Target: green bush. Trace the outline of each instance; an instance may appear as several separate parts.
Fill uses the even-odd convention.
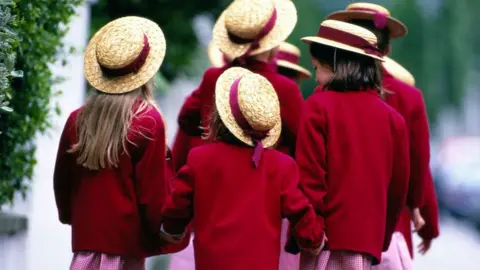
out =
[[[8,106],[9,104],[8,100],[10,97],[10,79],[13,77],[21,77],[21,72],[14,70],[15,58],[15,54],[14,50],[18,44],[18,37],[12,28],[16,23],[16,17],[11,15],[11,8],[16,6],[14,2],[5,0],[6,1],[0,1],[0,70],[0,118],[3,113],[11,112],[13,110]]]
[[[14,112],[2,115],[0,123],[0,129],[3,133],[0,137],[0,206],[13,202],[14,195],[18,192],[24,195],[29,186],[29,181],[33,175],[33,170],[36,163],[35,154],[36,147],[34,141],[36,134],[45,132],[51,125],[49,118],[53,112],[50,100],[54,92],[51,87],[57,82],[48,65],[58,60],[64,48],[62,40],[67,31],[66,26],[75,13],[75,8],[83,2],[82,0],[15,0],[16,7],[10,11],[16,16],[12,29],[18,36],[20,43],[13,41],[16,58],[15,68],[23,71],[25,77],[13,81],[9,92],[11,96],[10,105]],[[2,45],[9,42],[2,38]],[[1,3],[9,1],[1,0]],[[48,156],[50,159],[55,157]]]

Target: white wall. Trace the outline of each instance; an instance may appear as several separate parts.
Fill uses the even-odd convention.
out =
[[[83,52],[68,57],[68,66],[54,65],[52,69],[56,75],[64,76],[66,80],[55,88],[64,91],[61,96],[52,99],[52,104],[58,101],[62,111],[61,115],[52,117],[53,129],[46,135],[38,136],[36,157],[38,161],[35,169],[31,192],[28,195],[28,201],[18,200],[11,212],[27,215],[29,220],[29,230],[25,233],[19,234],[12,237],[0,237],[0,270],[68,270],[71,259],[70,228],[62,225],[58,221],[54,198],[52,179],[58,141],[67,117],[71,111],[79,107],[83,103],[85,90],[85,83],[83,75]],[[86,44],[88,35],[89,15],[88,3],[78,8],[78,15],[72,20],[69,32],[65,38],[65,44],[74,46],[83,50]]]

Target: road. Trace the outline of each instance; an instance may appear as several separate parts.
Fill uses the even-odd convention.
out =
[[[465,222],[457,221],[449,217],[442,219],[440,230],[441,230],[441,236],[433,242],[431,250],[424,256],[419,254],[415,254],[414,267],[415,270],[480,270],[480,233],[476,232],[470,225]],[[415,240],[416,245],[420,244],[420,240],[417,236]]]

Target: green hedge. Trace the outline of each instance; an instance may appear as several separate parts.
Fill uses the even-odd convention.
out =
[[[11,112],[13,110],[9,107],[10,91],[11,93],[10,84],[11,78],[15,76],[17,77],[21,76],[21,72],[15,71],[14,67],[15,63],[15,48],[18,46],[19,42],[17,34],[12,29],[16,24],[16,17],[11,15],[11,9],[15,7],[15,3],[12,1],[0,1],[0,119],[3,113]]]
[[[83,2],[82,0],[14,0],[16,7],[10,11],[16,16],[12,30],[17,33],[20,43],[15,47],[16,61],[15,68],[23,71],[24,75],[22,79],[13,80],[9,93],[11,97],[9,106],[14,110],[10,113],[3,114],[0,123],[0,129],[3,133],[0,137],[0,206],[13,202],[14,195],[18,192],[24,195],[29,186],[29,181],[33,175],[33,170],[36,163],[35,154],[36,147],[34,139],[37,134],[45,132],[51,125],[49,118],[54,111],[51,102],[51,98],[54,93],[52,87],[57,80],[49,69],[49,64],[56,62],[64,50],[62,39],[67,31],[66,26],[75,13],[75,8]],[[54,159],[53,155],[44,158]],[[2,42],[6,42],[2,37]]]

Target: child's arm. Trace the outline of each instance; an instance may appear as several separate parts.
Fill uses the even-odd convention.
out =
[[[326,119],[318,104],[316,104],[315,100],[309,99],[305,104],[304,110],[299,128],[296,151],[296,160],[299,168],[300,176],[300,187],[311,203],[317,214],[317,219],[323,226],[324,220],[321,214],[324,207],[324,198],[327,192],[326,178],[327,174],[326,139]]]
[[[72,169],[75,165],[76,161],[73,154],[66,152],[70,149],[71,145],[68,138],[68,134],[73,127],[74,129],[74,121],[73,112],[69,117],[62,132],[58,149],[53,177],[55,198],[60,222],[64,224],[71,224],[71,191],[73,181],[72,176]]]
[[[424,206],[420,208],[421,215],[425,220],[425,225],[418,231],[418,235],[422,238],[422,242],[420,246],[420,253],[424,254],[430,247],[431,243],[433,239],[439,236],[439,212],[436,194],[435,192],[434,184],[430,173],[429,180],[427,183],[425,195]]]
[[[421,92],[418,90],[413,92],[418,94],[412,102],[415,103],[414,110],[412,113],[411,118],[409,139],[410,163],[411,166],[409,184],[407,198],[407,205],[411,210],[421,207],[424,202],[424,198],[427,182],[430,178],[430,141],[428,121],[425,105]]]
[[[296,146],[298,129],[301,117],[304,101],[300,90],[298,86],[295,82],[288,80],[283,85],[286,91],[283,92],[283,95],[278,95],[280,101],[281,107],[282,129],[282,142],[284,139],[289,148],[289,152],[292,157],[295,155],[295,150]]]
[[[187,164],[180,169],[174,181],[174,187],[173,192],[165,204],[161,215],[163,223],[161,229],[165,233],[176,238],[180,238],[184,234],[193,216],[193,198],[194,194],[193,192],[194,188],[193,171],[191,167]]]
[[[408,184],[410,173],[409,144],[407,130],[404,120],[399,114],[392,114],[393,121],[392,126],[392,132],[394,145],[393,154],[392,177],[389,184],[387,196],[387,205],[386,228],[384,240],[384,250],[387,250],[390,244],[391,238],[394,231],[402,210],[405,208],[408,189]]]
[[[141,214],[146,221],[150,233],[157,233],[160,226],[160,215],[162,208],[170,193],[170,182],[166,178],[166,151],[165,130],[163,121],[159,113],[155,111],[151,113],[151,117],[146,117],[142,118],[142,129],[150,131],[147,138],[142,141],[145,143],[143,154],[135,165],[135,185],[137,197],[137,201]]]
[[[189,136],[181,129],[180,128],[177,132],[173,145],[172,150],[172,160],[175,173],[176,172],[186,163],[186,160],[189,152],[191,148],[190,140],[190,136]]]
[[[284,167],[286,171],[282,171],[283,179],[281,189],[281,202],[283,215],[290,221],[293,234],[295,236],[296,240],[301,249],[315,250],[321,246],[324,239],[324,230],[323,221],[317,223],[317,216],[313,208],[306,197],[298,187],[299,181],[299,175],[297,166],[293,160],[289,159],[290,163]],[[287,246],[292,244],[293,239],[289,239]]]

